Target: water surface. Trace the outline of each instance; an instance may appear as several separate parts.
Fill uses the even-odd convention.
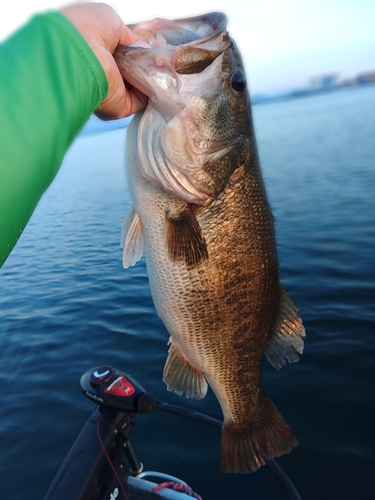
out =
[[[266,391],[296,433],[301,446],[277,461],[294,482],[304,500],[373,500],[375,488],[374,425],[375,390],[374,286],[375,146],[375,86],[299,99],[254,106],[254,115],[259,149],[269,197],[274,212],[283,284],[299,307],[308,335],[302,360],[277,372],[265,362],[264,377]],[[108,363],[135,376],[150,392],[174,404],[184,404],[220,418],[220,407],[211,391],[203,401],[192,402],[167,392],[161,378],[166,357],[168,336],[152,305],[144,260],[126,271],[121,268],[120,227],[130,205],[123,167],[124,129],[80,136],[69,151],[55,181],[42,200],[20,240],[0,272],[1,290],[0,306],[1,380],[0,405],[0,497],[14,500],[42,498],[75,437],[90,413],[93,405],[80,394],[79,376],[90,367]],[[224,475],[219,472],[220,436],[217,429],[158,413],[139,416],[133,442],[146,469],[161,470],[183,478],[206,499],[285,499],[285,493],[266,467],[251,475]]]

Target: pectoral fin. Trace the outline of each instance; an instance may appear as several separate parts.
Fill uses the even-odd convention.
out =
[[[204,375],[193,367],[175,345],[171,339],[168,357],[164,368],[163,379],[167,386],[167,390],[176,392],[177,394],[182,395],[184,391],[187,397],[193,399],[201,399],[207,394],[208,385]]]
[[[278,370],[282,368],[288,360],[289,363],[299,361],[299,355],[303,354],[305,331],[297,309],[294,303],[285,290],[281,286],[281,297],[279,314],[275,325],[273,334],[264,350],[264,353],[269,362]]]
[[[166,215],[166,236],[168,252],[170,258],[173,262],[184,261],[189,265],[197,265],[200,261],[208,258],[207,246],[205,239],[195,215],[193,211],[189,205],[184,205],[177,209],[168,211]]]
[[[127,268],[134,265],[142,256],[144,252],[144,245],[141,221],[139,216],[132,206],[122,225],[121,238],[121,245],[124,249],[123,254],[123,267]]]

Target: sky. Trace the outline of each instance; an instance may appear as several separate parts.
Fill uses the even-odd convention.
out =
[[[228,28],[230,34],[241,50],[252,94],[266,93],[267,94],[307,86],[310,78],[327,73],[338,73],[343,78],[350,77],[365,71],[375,70],[375,0],[184,0],[138,0],[134,2],[123,0],[106,0],[119,13],[126,24],[158,17],[175,18],[188,17],[210,11],[223,11],[229,19]],[[36,12],[58,8],[65,3],[60,0],[30,0],[26,2],[2,2],[0,9],[0,40],[3,40],[24,23]]]

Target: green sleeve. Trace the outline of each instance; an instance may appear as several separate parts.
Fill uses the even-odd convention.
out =
[[[0,46],[0,267],[17,241],[42,195],[54,178],[69,146],[91,114],[101,103],[108,91],[108,83],[103,69],[95,54],[72,24],[63,16],[56,11],[36,16],[26,25]]]

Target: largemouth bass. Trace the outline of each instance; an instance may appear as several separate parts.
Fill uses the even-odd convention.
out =
[[[150,286],[156,309],[170,335],[170,346],[163,377],[168,389],[191,398],[203,398],[210,386],[219,400],[223,413],[221,468],[223,472],[252,472],[265,463],[265,457],[270,459],[288,452],[299,443],[272,402],[265,396],[262,385],[262,353],[278,370],[287,362],[297,361],[303,350],[304,329],[295,305],[280,284],[273,218],[264,185],[257,150],[245,72],[239,51],[226,30],[226,17],[218,12],[193,18],[174,21],[158,19],[130,26],[145,39],[131,47],[118,46],[115,58],[125,80],[150,97],[146,110],[133,118],[127,133],[127,175],[133,206],[124,224],[122,234],[124,268],[132,265],[145,253]]]

